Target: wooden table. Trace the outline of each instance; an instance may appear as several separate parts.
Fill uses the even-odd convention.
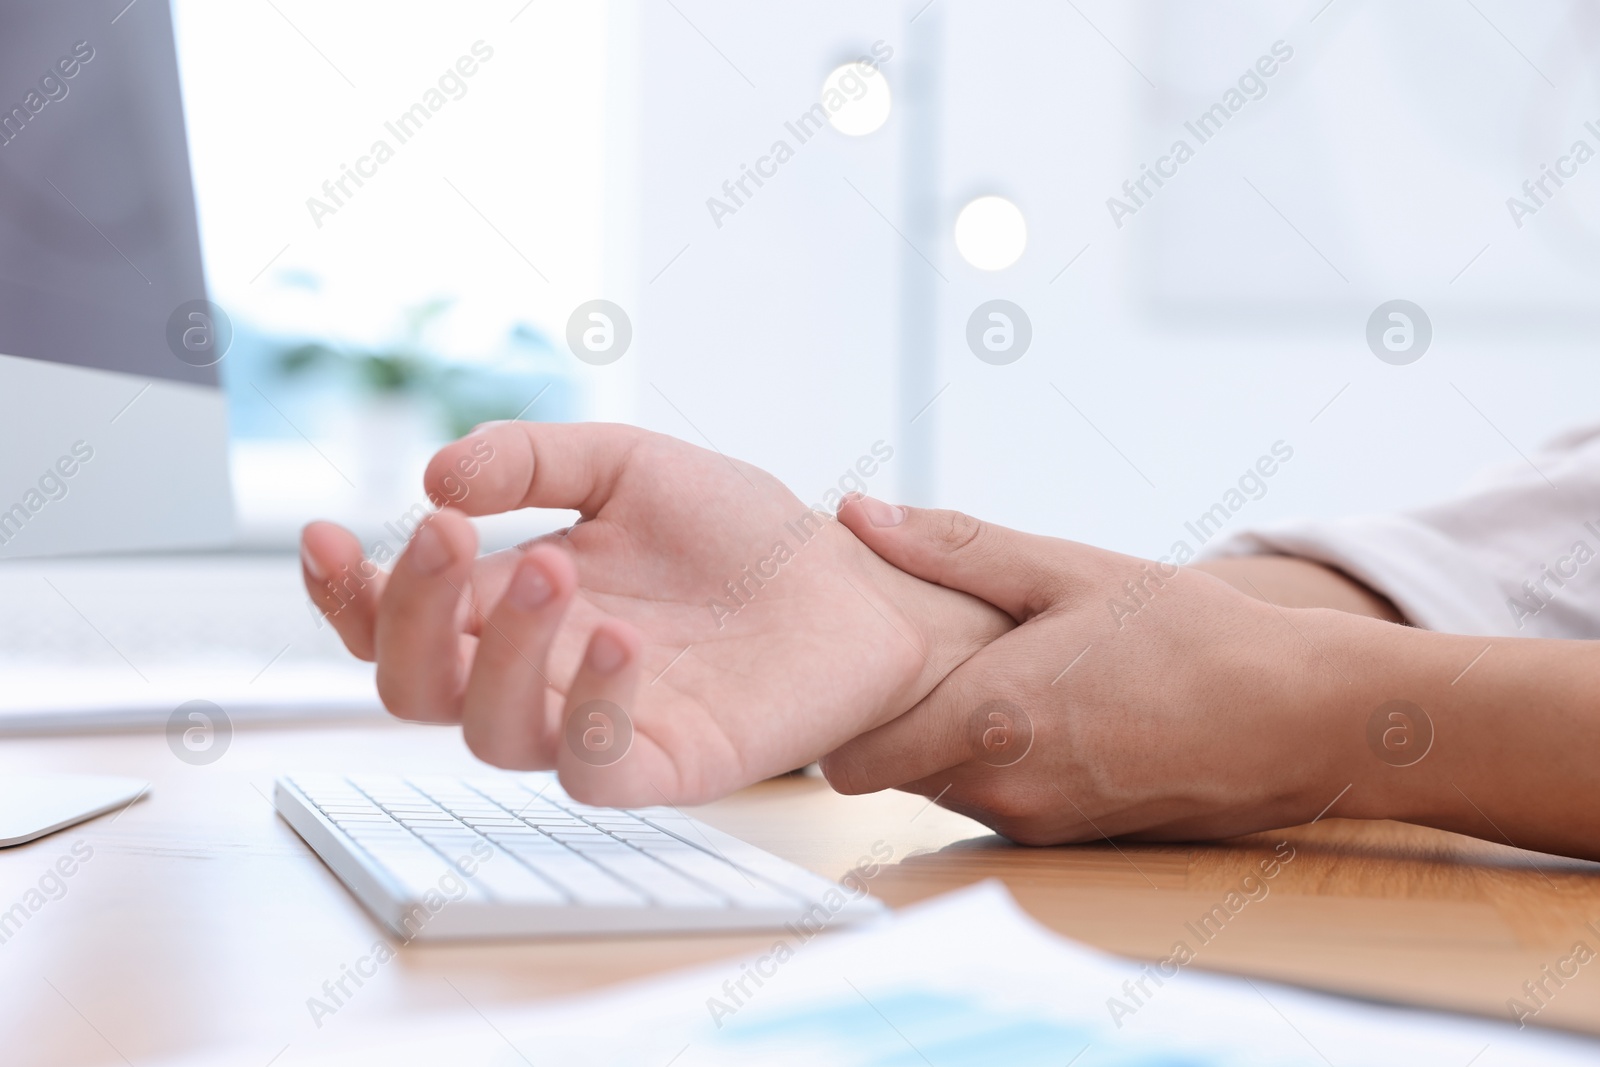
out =
[[[205,767],[177,760],[159,731],[0,741],[0,774],[59,770],[137,775],[153,782],[152,794],[122,812],[0,854],[0,911],[12,907],[79,840],[93,855],[0,946],[0,1062],[32,1065],[140,1064],[208,1046],[256,1046],[263,1066],[286,1046],[318,1039],[306,1001],[384,933],[270,807],[273,777],[292,771],[468,772],[479,769],[453,729],[373,721],[238,728],[224,757]],[[694,814],[826,876],[839,877],[880,846],[894,855],[870,885],[887,902],[899,906],[987,877],[1000,877],[1032,915],[1065,935],[1120,953],[1155,960],[1181,939],[1197,950],[1196,966],[1259,975],[1336,991],[1507,1016],[1507,999],[1569,954],[1576,940],[1600,949],[1600,865],[1537,855],[1406,825],[1337,821],[1216,845],[1017,848],[989,835],[980,825],[904,794],[841,798],[815,777],[769,781]],[[488,1017],[513,1005],[702,962],[765,945],[765,936],[721,935],[531,943],[409,946],[326,1026],[464,1009],[464,999]],[[1594,962],[1553,995],[1536,1022],[1600,1033],[1600,962]],[[1201,945],[1193,924],[1240,888],[1256,895]],[[1243,880],[1284,840],[1295,854],[1265,886]]]

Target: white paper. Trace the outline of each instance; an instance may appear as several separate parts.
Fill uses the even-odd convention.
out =
[[[1156,985],[1147,966],[1078,945],[1033,922],[998,882],[989,882],[918,905],[870,927],[801,941],[795,934],[777,933],[767,953],[522,1010],[492,1009],[380,1029],[354,1028],[291,1044],[273,1067],[399,1067],[442,1064],[523,1067],[527,1064],[812,1067],[968,1067],[983,1065],[1252,1067],[1256,1065],[1452,1067],[1600,1064],[1600,1041],[1471,1017],[1377,1005],[1185,968]],[[236,1057],[211,1054],[182,1064],[260,1064],[258,1045]]]

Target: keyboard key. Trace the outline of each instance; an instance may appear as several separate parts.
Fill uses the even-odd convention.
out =
[[[658,903],[671,907],[728,907],[728,897],[713,892],[687,879],[672,869],[637,850],[624,846],[618,846],[616,851],[607,850],[603,858],[596,859],[606,870],[634,884]],[[585,852],[591,858],[597,858]]]
[[[642,907],[648,905],[649,900],[643,893],[621,882],[597,866],[570,852],[541,855],[535,865],[539,873],[561,888],[579,905],[599,907]]]
[[[565,905],[569,898],[552,883],[528,868],[503,849],[497,849],[487,861],[480,859],[470,879],[492,898],[503,902],[524,904]]]
[[[536,837],[499,837],[495,843],[517,857],[536,857],[567,854],[575,854],[567,846],[540,835]]]
[[[771,885],[757,876],[749,874],[701,850],[692,848],[654,848],[643,846],[645,852],[663,864],[726,895],[737,907],[748,908],[798,907],[801,898]]]
[[[435,829],[410,827],[413,833],[422,840],[429,843],[446,843],[450,844],[465,842],[468,846],[482,839],[480,835],[466,828],[452,828],[446,827]]]
[[[488,900],[487,895],[434,854],[419,854],[403,848],[368,849],[368,851],[403,889],[407,897],[414,900],[424,900],[429,894],[481,901]]]

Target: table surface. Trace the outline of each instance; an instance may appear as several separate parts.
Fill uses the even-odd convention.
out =
[[[194,767],[175,758],[160,731],[0,741],[0,774],[64,771],[134,775],[153,782],[152,793],[123,811],[0,853],[0,912],[13,907],[79,841],[93,853],[0,947],[0,1028],[9,1062],[48,1065],[137,1064],[207,1047],[258,1048],[263,1066],[287,1046],[316,1044],[320,1035],[305,1002],[385,934],[272,809],[273,778],[298,771],[431,773],[482,772],[452,728],[374,721],[241,727],[218,762]],[[842,798],[813,776],[770,781],[692,813],[714,825],[834,879],[888,847],[893,857],[871,881],[872,892],[896,907],[988,877],[1000,878],[1032,916],[1068,937],[1132,957],[1160,959],[1181,939],[1196,949],[1195,967],[1266,977],[1364,996],[1508,1016],[1507,1000],[1570,955],[1576,941],[1600,947],[1600,865],[1545,856],[1411,826],[1326,819],[1314,825],[1211,845],[1092,845],[1043,849],[1012,847],[972,821],[902,793]],[[405,946],[323,1029],[474,1008],[487,1021],[517,1005],[765,947],[766,935],[731,935]],[[1551,997],[1536,1022],[1600,1034],[1600,967],[1582,969]],[[1253,898],[1202,944],[1192,931],[1231,892]],[[1270,882],[1246,881],[1284,840],[1295,850]]]

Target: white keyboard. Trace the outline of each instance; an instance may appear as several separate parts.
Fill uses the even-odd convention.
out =
[[[623,810],[582,805],[566,795],[553,774],[503,775],[472,778],[302,775],[277,779],[276,808],[373,915],[406,940],[776,928],[790,923],[813,930],[884,915],[883,905],[666,807]]]

